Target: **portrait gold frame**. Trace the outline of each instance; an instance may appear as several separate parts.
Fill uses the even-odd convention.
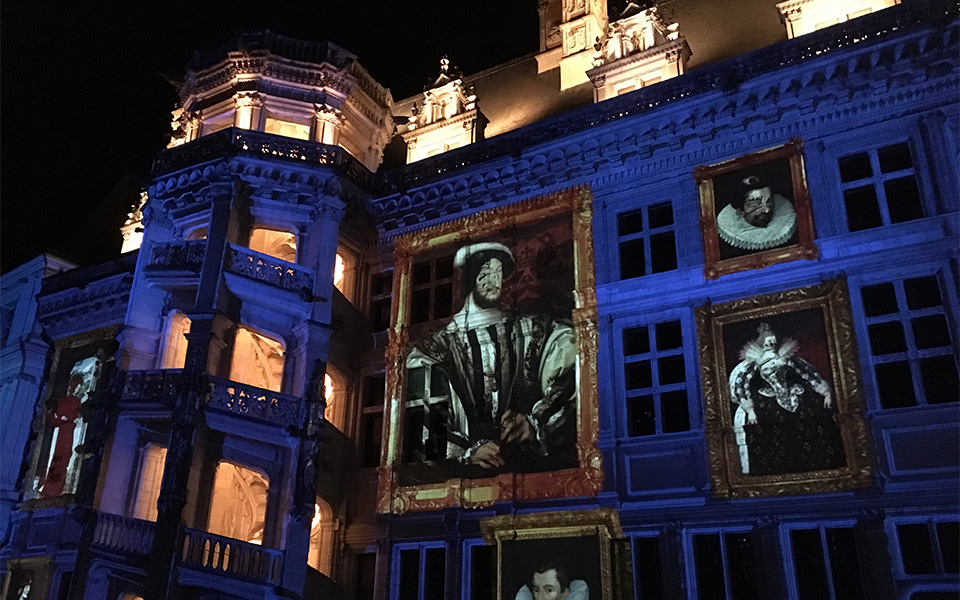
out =
[[[497,545],[497,598],[504,598],[502,586],[503,542],[555,538],[571,538],[597,535],[599,540],[602,593],[599,600],[616,600],[614,585],[618,565],[614,564],[615,557],[612,548],[612,542],[624,538],[619,519],[619,514],[614,508],[603,509],[514,514],[486,518],[480,520],[481,534],[487,545]]]
[[[704,275],[708,279],[714,279],[730,273],[761,268],[784,262],[801,259],[815,259],[818,255],[813,224],[810,194],[806,179],[803,157],[803,146],[801,138],[793,138],[783,145],[744,155],[734,159],[712,165],[702,165],[695,168],[693,174],[698,186],[700,199],[701,223],[705,255]],[[744,256],[722,259],[720,255],[719,235],[717,230],[714,180],[717,176],[741,170],[782,158],[788,158],[792,185],[792,201],[797,217],[797,242],[788,246],[762,250]]]
[[[845,280],[837,279],[802,288],[700,307],[696,309],[698,341],[705,408],[705,431],[713,492],[716,497],[735,498],[837,492],[870,485],[872,462],[863,415],[864,408],[854,329]],[[731,402],[723,340],[723,328],[732,323],[776,316],[811,309],[819,310],[823,316],[830,366],[829,381],[833,388],[846,465],[837,469],[770,475],[744,475],[741,471],[729,407]]]
[[[597,316],[592,229],[594,196],[586,185],[491,209],[396,238],[394,242],[395,260],[391,324],[386,352],[386,407],[382,437],[383,449],[379,473],[377,512],[401,514],[411,511],[439,510],[447,507],[482,508],[505,500],[526,501],[565,497],[593,497],[600,491],[603,479],[602,456],[596,445],[599,428],[596,357],[598,345]],[[484,479],[450,479],[442,483],[404,486],[399,484],[397,470],[402,454],[402,439],[405,357],[409,337],[408,322],[411,288],[411,271],[414,259],[420,253],[464,241],[469,236],[488,236],[509,227],[529,225],[544,219],[568,214],[572,221],[574,264],[574,307],[572,317],[578,349],[577,467],[540,473],[504,473]]]

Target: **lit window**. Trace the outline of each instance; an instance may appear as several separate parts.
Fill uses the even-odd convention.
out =
[[[296,263],[297,247],[296,235],[286,232],[260,228],[254,228],[251,233],[249,247],[252,250],[292,263]]]
[[[672,202],[668,201],[617,214],[617,229],[619,246],[620,278],[626,279],[678,269]]]
[[[697,598],[714,598],[720,600],[760,600],[757,578],[756,560],[750,531],[695,533],[692,538]]]
[[[861,287],[861,293],[876,386],[882,408],[892,408],[957,401],[960,397],[957,365],[941,288],[937,277],[933,275]]]
[[[230,373],[230,379],[237,382],[246,384],[277,392],[281,391],[285,352],[283,343],[268,338],[245,327],[239,327],[236,335]]]
[[[844,200],[847,225],[850,232],[918,219],[925,216],[910,147],[907,142],[899,143],[845,156],[839,159],[838,165]]]
[[[184,368],[188,342],[185,336],[190,332],[191,324],[191,320],[187,316],[180,312],[173,312],[169,318],[167,335],[162,364],[162,369],[180,369]]]
[[[251,469],[224,461],[218,464],[215,475],[213,492],[211,496],[209,517],[207,529],[210,533],[262,545],[263,541],[269,483],[266,477]]]
[[[264,132],[271,134],[304,140],[309,140],[310,129],[308,125],[278,119],[268,116],[265,120]]]
[[[661,74],[657,74],[647,77],[642,80],[642,86],[645,87],[659,83],[662,79]]]
[[[627,424],[627,435],[632,436],[642,436],[686,431],[690,429],[688,398],[696,396],[688,388],[690,378],[686,371],[690,362],[684,355],[682,324],[678,319],[654,324],[624,329],[622,335]]]
[[[799,600],[864,600],[863,585],[860,574],[860,561],[853,527],[836,527],[820,526],[815,528],[805,529],[795,529],[790,532],[790,545]]]
[[[141,474],[138,489],[134,516],[139,519],[156,521],[158,512],[157,505],[165,462],[167,448],[156,444],[148,444],[143,451],[141,462]]]

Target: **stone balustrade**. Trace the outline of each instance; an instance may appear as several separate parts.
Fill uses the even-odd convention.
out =
[[[248,385],[209,376],[210,388],[207,407],[211,409],[285,427],[301,425],[303,417],[303,404],[300,398]]]
[[[167,369],[165,370],[128,371],[125,375],[123,388],[120,399],[123,402],[135,401],[140,402],[156,402],[170,407],[174,404],[177,386],[180,379],[181,369]]]
[[[279,585],[281,580],[283,555],[283,551],[183,527],[178,561],[183,565],[236,577]]]
[[[313,274],[311,270],[283,260],[245,248],[231,244],[226,268],[228,272],[259,281],[287,290],[299,292],[304,291],[311,292],[313,288]]]
[[[150,257],[147,268],[158,270],[162,269],[199,271],[202,265],[207,244],[206,240],[187,240],[153,244]]]
[[[148,521],[107,513],[97,513],[94,529],[92,545],[101,549],[125,555],[147,556],[150,552],[154,537],[155,523]]]

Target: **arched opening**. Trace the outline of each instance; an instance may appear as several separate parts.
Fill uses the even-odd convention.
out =
[[[336,254],[333,278],[333,283],[336,289],[340,291],[347,300],[352,302],[354,293],[354,283],[356,275],[356,265],[357,261],[354,255],[345,249],[341,247]]]
[[[258,544],[263,544],[269,482],[267,477],[251,469],[222,460],[217,466],[211,498],[207,529],[210,533]]]
[[[285,354],[285,349],[283,343],[265,336],[246,327],[240,326],[237,331],[235,339],[230,371],[230,380],[277,392],[281,392]]]
[[[328,365],[324,380],[325,387],[324,394],[326,405],[324,414],[325,420],[342,431],[344,427],[345,408],[347,387],[346,379],[334,369]]]
[[[315,513],[311,526],[308,559],[308,565],[326,575],[331,576],[334,522],[333,512],[329,504],[321,498],[317,496],[315,508]]]
[[[295,264],[297,256],[297,243],[296,236],[292,233],[262,228],[254,228],[251,233],[249,244],[249,249]]]
[[[176,311],[168,315],[167,332],[161,367],[165,369],[180,369],[184,368],[187,349],[187,340],[185,336],[190,332],[191,320],[183,313]]]

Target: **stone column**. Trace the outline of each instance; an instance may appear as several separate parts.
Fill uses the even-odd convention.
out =
[[[256,92],[239,92],[234,96],[235,108],[235,115],[234,126],[241,129],[256,130],[260,130],[261,111],[263,104],[263,98]]]
[[[339,145],[340,128],[343,122],[343,116],[341,111],[325,104],[315,104],[314,126],[311,140],[317,142],[330,145]]]

